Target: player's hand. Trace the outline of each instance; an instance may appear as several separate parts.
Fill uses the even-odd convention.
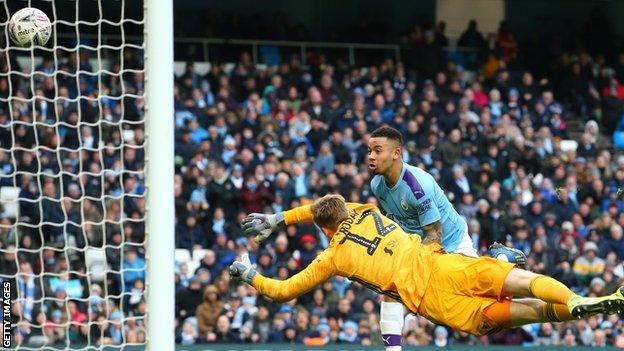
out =
[[[276,215],[272,214],[268,215],[260,213],[252,213],[242,220],[242,229],[246,235],[254,235],[254,241],[258,244],[262,243],[265,240],[277,229],[278,220]]]
[[[252,265],[249,259],[248,253],[244,252],[241,256],[239,261],[235,261],[230,265],[229,270],[231,276],[247,283],[247,284],[251,284],[253,278],[257,273],[255,269]]]

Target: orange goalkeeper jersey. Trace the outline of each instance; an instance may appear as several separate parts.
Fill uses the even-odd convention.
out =
[[[283,281],[268,278],[257,274],[251,284],[261,293],[279,302],[288,301],[309,291],[319,284],[338,274],[361,283],[373,290],[399,300],[411,311],[416,312],[426,289],[433,261],[433,253],[442,249],[438,244],[423,246],[419,235],[408,235],[395,223],[381,214],[378,208],[370,204],[347,203],[351,215],[342,223],[332,238],[327,249],[317,256],[314,261],[299,273]],[[307,205],[285,212],[285,220],[286,224],[312,221],[311,207]]]

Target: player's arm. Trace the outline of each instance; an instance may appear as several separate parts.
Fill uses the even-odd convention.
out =
[[[312,205],[304,205],[292,209],[280,212],[274,215],[277,217],[278,224],[282,223],[285,225],[297,224],[306,223],[313,223]],[[347,208],[351,209],[361,204],[347,202]]]
[[[287,225],[305,223],[313,223],[312,206],[310,205],[304,205],[286,211],[282,211],[275,214],[269,214],[253,213],[247,216],[242,222],[242,225],[245,235],[255,235],[254,239],[258,244],[267,239],[269,235],[275,231],[279,225]],[[352,208],[360,204],[352,203],[347,203],[347,208]]]
[[[423,183],[422,187],[414,175],[413,179],[409,179],[408,183],[413,195],[412,199],[413,203],[411,207],[413,212],[413,216],[417,217],[424,231],[424,236],[422,244],[441,243],[442,239],[442,232],[441,215],[433,199],[434,189],[434,185],[429,183],[434,179],[425,179],[421,180]]]
[[[301,223],[309,223],[313,220],[311,205],[304,205],[285,211],[281,211],[275,214],[250,213],[241,223],[243,230],[246,235],[255,235],[254,239],[258,244],[262,242],[281,225],[287,225]]]
[[[434,243],[441,243],[442,239],[442,228],[441,221],[437,221],[423,227],[423,229],[425,236],[422,242],[423,245],[426,245]]]
[[[271,298],[277,302],[285,302],[302,295],[313,289],[317,285],[323,283],[334,275],[336,271],[329,252],[327,250],[322,253],[309,265],[302,271],[286,280],[278,280],[265,277],[255,272],[247,257],[243,256],[240,261],[235,261],[230,267],[230,273],[235,277],[239,278],[252,286],[260,293]]]
[[[313,223],[312,205],[304,205],[282,212],[284,220],[283,223],[286,225],[305,223]]]

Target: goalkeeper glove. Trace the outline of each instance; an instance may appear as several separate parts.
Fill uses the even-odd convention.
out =
[[[253,278],[257,273],[255,269],[250,262],[248,253],[244,252],[241,256],[239,261],[235,261],[230,265],[229,270],[231,276],[247,283],[247,284],[251,284]]]
[[[246,235],[254,235],[254,241],[258,244],[262,243],[265,240],[276,230],[279,223],[283,222],[284,218],[283,212],[279,212],[278,214],[272,214],[268,215],[259,213],[252,213],[242,220],[242,229]]]

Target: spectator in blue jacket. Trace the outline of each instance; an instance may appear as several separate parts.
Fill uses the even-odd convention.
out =
[[[131,291],[135,281],[139,279],[145,280],[145,262],[143,258],[139,257],[135,249],[131,248],[125,248],[123,264],[122,263],[123,275],[123,281],[124,291],[129,292]]]

